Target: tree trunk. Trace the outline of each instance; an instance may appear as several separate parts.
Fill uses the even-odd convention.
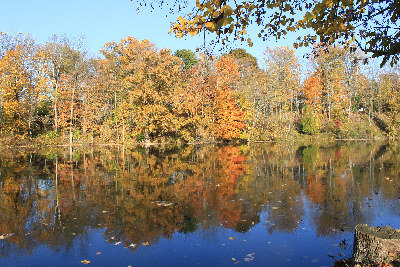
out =
[[[58,83],[56,82],[55,86],[54,107],[54,116],[55,114],[54,121],[56,134],[58,131],[58,117],[57,104],[58,104],[57,102],[58,98],[57,93],[58,95]]]
[[[86,97],[85,95],[84,104],[84,112],[83,121],[84,119],[83,128],[83,135],[86,140],[87,138],[86,134],[87,128],[87,108]]]
[[[122,141],[124,145],[125,143],[125,121],[123,117],[122,121],[123,123],[122,128],[123,126],[122,133]]]
[[[147,129],[144,134],[145,142],[145,144],[148,144],[146,145],[150,144],[150,137],[148,131],[147,133]]]
[[[70,115],[70,145],[72,145],[73,139],[73,124],[74,108],[74,102],[75,90],[76,86],[77,85],[73,86],[72,96],[71,100]]]
[[[361,264],[370,264],[375,265],[381,263],[386,263],[392,260],[400,251],[400,230],[392,229],[391,227],[387,226],[383,228],[378,227],[368,226],[365,224],[360,224],[355,227],[354,245],[353,254],[353,262]]]
[[[373,114],[373,105],[372,96],[370,96],[369,111],[369,125],[371,125],[371,121]]]
[[[1,95],[0,98],[1,96],[0,101],[1,99],[0,104],[0,136],[2,136],[3,122],[3,98]]]
[[[331,102],[330,91],[328,88],[328,114],[329,122],[331,122]]]
[[[350,121],[351,115],[351,109],[352,103],[351,98],[352,100],[351,93],[349,99],[349,104],[348,117],[348,121]]]
[[[119,142],[119,133],[118,120],[116,116],[115,121],[115,130],[116,134],[117,142]],[[114,109],[116,113],[117,105],[117,93],[118,92],[114,91]]]
[[[31,120],[30,118],[28,124],[29,137],[31,140],[32,136],[31,125]]]

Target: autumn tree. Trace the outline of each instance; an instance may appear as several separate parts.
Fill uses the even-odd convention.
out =
[[[331,121],[333,116],[335,120],[341,120],[344,115],[347,107],[348,109],[349,95],[347,94],[346,73],[346,63],[345,58],[347,51],[339,47],[335,47],[331,46],[327,48],[322,44],[315,47],[314,50],[312,60],[315,70],[319,72],[322,78],[324,99],[324,104],[329,121]]]
[[[80,99],[79,99],[81,107],[80,114],[81,115],[79,123],[82,129],[82,133],[84,137],[91,136],[90,141],[94,142],[94,137],[100,135],[103,123],[108,119],[109,115],[112,111],[112,106],[109,100],[112,99],[112,93],[113,93],[107,85],[108,83],[107,76],[103,75],[102,69],[104,68],[104,60],[97,59],[94,59],[87,61],[85,74],[82,78],[80,92]]]
[[[308,104],[306,104],[303,109],[301,118],[300,123],[301,121],[301,131],[306,134],[313,134],[318,133],[319,129],[319,118],[318,114],[315,109],[314,109]]]
[[[236,60],[236,64],[238,65],[239,75],[237,83],[235,84],[236,92],[240,107],[242,107],[245,112],[245,117],[246,131],[245,135],[248,141],[253,140],[260,139],[260,135],[264,131],[263,126],[263,121],[268,114],[267,110],[268,100],[264,90],[264,85],[265,73],[258,65],[257,58],[248,53],[245,49],[236,49],[229,52],[228,55],[233,56]]]
[[[390,118],[388,124],[389,128],[388,131],[391,136],[398,136],[399,132],[400,118],[399,120],[400,108],[399,102],[400,100],[400,76],[398,72],[394,69],[389,72],[382,73],[379,78],[379,86],[384,94],[382,97],[384,104],[384,109],[388,114]]]
[[[284,129],[280,126],[274,130],[287,134],[290,130],[294,119],[299,109],[298,97],[300,84],[300,66],[297,58],[294,54],[294,50],[287,47],[278,47],[274,49],[267,48],[266,53],[266,66],[265,93],[270,96],[269,108],[276,117],[275,120],[282,124],[284,121],[287,126]]]
[[[51,81],[52,89],[52,98],[54,114],[54,130],[58,133],[59,123],[59,100],[60,94],[59,89],[62,77],[75,84],[71,84],[67,86],[70,91],[71,95],[69,103],[73,103],[75,99],[76,83],[77,78],[80,73],[82,58],[82,54],[78,49],[79,45],[75,45],[72,41],[65,37],[52,36],[54,37],[44,45],[43,52],[47,59],[47,74]],[[72,134],[73,114],[73,104],[70,104],[69,108],[70,112],[70,142],[72,139]],[[75,76],[73,77],[67,77],[69,76]],[[64,81],[64,87],[65,85],[65,79]]]
[[[237,89],[237,83],[239,78],[239,67],[235,58],[229,55],[222,56],[218,59],[211,59],[205,55],[201,54],[197,65],[186,72],[187,77],[184,85],[181,90],[176,91],[178,99],[177,104],[181,114],[186,117],[186,121],[195,129],[195,136],[204,140],[230,140],[244,137],[245,121],[245,109],[247,108],[240,99],[240,94]],[[186,115],[182,114],[182,110],[186,110]]]
[[[184,63],[183,68],[185,69],[189,69],[193,67],[196,64],[197,60],[195,53],[193,51],[186,49],[180,49],[182,50],[178,50],[173,54],[176,56],[182,59],[183,63]]]
[[[313,73],[310,77],[306,79],[301,89],[302,94],[305,99],[306,103],[311,106],[317,111],[321,111],[322,107],[321,105],[322,101],[323,86],[321,78],[321,75],[318,73]]]
[[[239,69],[243,70],[240,72],[242,72],[246,69],[252,69],[248,67],[257,68],[258,66],[257,58],[250,54],[244,49],[242,48],[237,49],[231,50],[228,54],[232,56],[238,60]]]
[[[178,134],[183,119],[176,116],[176,107],[173,101],[175,92],[180,86],[180,78],[182,66],[181,60],[177,57],[173,56],[170,51],[165,49],[159,50],[147,40],[139,41],[131,37],[127,37],[119,43],[109,43],[101,50],[109,64],[107,69],[109,74],[112,75],[110,81],[115,89],[115,100],[114,118],[122,127],[122,135],[124,139],[126,129],[129,127],[129,132],[133,138],[143,138],[148,141],[152,140],[165,136],[174,136]],[[118,96],[116,92],[120,92]]]
[[[200,54],[196,65],[184,72],[184,84],[181,91],[180,90],[176,96],[176,102],[179,103],[179,113],[185,113],[187,127],[180,132],[184,135],[191,136],[195,139],[205,141],[214,138],[214,124],[215,120],[214,103],[216,83],[216,78],[214,64],[214,60],[203,54]]]
[[[38,47],[30,37],[27,37],[20,42],[10,50],[8,50],[0,60],[1,93],[0,94],[0,116],[1,128],[9,132],[13,132],[22,134],[26,134],[31,138],[33,134],[33,126],[35,122],[40,123],[40,114],[38,113],[40,104],[47,98],[48,90],[47,81],[44,72],[44,61],[39,52]]]
[[[1,116],[2,124],[2,131],[4,130],[10,133],[14,132],[23,133],[25,129],[24,124],[25,113],[24,111],[21,94],[26,89],[30,90],[32,86],[29,82],[28,74],[22,65],[22,61],[23,55],[20,47],[17,47],[17,50],[8,51],[5,56],[1,60],[0,71],[1,77],[2,89],[1,93],[2,97],[1,101],[2,107],[2,112]]]
[[[278,47],[273,50],[268,48],[265,53],[266,57],[266,72],[270,75],[267,86],[271,87],[271,90],[274,95],[275,101],[275,111],[281,115],[286,111],[291,111],[298,108],[297,97],[299,86],[299,82],[300,66],[297,58],[294,54],[294,50],[287,47]]]
[[[238,70],[238,66],[233,57],[225,56],[219,59],[216,63],[217,86],[215,96],[215,118],[216,136],[220,138],[229,140],[239,138],[243,129],[245,128],[244,119],[244,111],[239,108],[234,97],[233,84],[237,81],[239,73]]]
[[[290,32],[295,32],[302,29],[310,29],[314,32],[299,38],[295,46],[306,46],[315,42],[332,43],[336,42],[348,44],[353,47],[358,47],[366,53],[372,53],[373,57],[382,57],[382,65],[389,61],[393,66],[398,60],[398,53],[400,49],[398,22],[400,17],[400,6],[395,0],[385,1],[338,1],[334,2],[321,0],[300,2],[292,0],[278,1],[261,0],[253,1],[239,1],[235,2],[225,1],[197,1],[194,7],[190,8],[186,1],[174,1],[172,5],[164,1],[155,0],[149,5],[153,7],[171,5],[168,8],[181,14],[171,26],[171,31],[181,38],[186,35],[195,35],[205,31],[213,33],[224,43],[230,40],[237,40],[246,41],[252,46],[252,42],[247,33],[249,25],[255,24],[259,27],[258,36],[264,40],[273,37],[278,39]],[[149,1],[137,0],[140,5],[147,5]]]

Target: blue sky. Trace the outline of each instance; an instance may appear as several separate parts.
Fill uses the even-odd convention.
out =
[[[72,39],[82,35],[86,37],[86,47],[91,54],[98,55],[98,50],[106,43],[112,41],[118,41],[128,35],[138,39],[148,39],[160,48],[169,48],[174,51],[183,48],[195,50],[203,44],[202,36],[179,39],[168,33],[170,24],[179,15],[167,15],[167,10],[158,9],[151,13],[149,8],[142,9],[138,14],[136,3],[128,0],[12,0],[0,0],[0,31],[12,33],[30,33],[37,41],[46,41],[53,35],[66,35]],[[258,59],[262,65],[263,55],[266,46],[273,48],[277,46],[291,46],[296,36],[290,35],[278,41],[274,39],[264,42],[256,37],[256,28],[252,27],[249,32],[254,44],[250,49],[245,42],[237,43],[237,47],[244,48]],[[309,51],[305,48],[296,50],[296,54],[302,63],[306,62],[302,57],[304,53]],[[212,35],[208,35],[206,41],[214,37]]]

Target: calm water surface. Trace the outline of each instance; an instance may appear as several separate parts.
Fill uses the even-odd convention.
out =
[[[182,149],[172,148],[94,148],[90,150],[75,148],[71,156],[69,150],[48,149],[41,151],[6,151],[0,155],[0,266],[80,266],[90,261],[89,265],[104,266],[226,266],[234,265],[273,266],[332,266],[336,260],[351,257],[354,226],[360,222],[378,226],[389,225],[394,228],[400,228],[400,146],[386,143],[341,142],[327,147],[310,146],[306,147],[259,144],[248,146],[189,146]]]

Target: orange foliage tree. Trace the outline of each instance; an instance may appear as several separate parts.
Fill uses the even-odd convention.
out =
[[[216,76],[217,85],[215,89],[215,125],[216,136],[221,139],[230,140],[237,138],[239,138],[242,132],[245,128],[244,119],[245,121],[245,116],[244,111],[240,109],[234,97],[235,91],[234,93],[233,87],[234,83],[239,79],[239,68],[234,58],[230,56],[223,56],[216,63]]]
[[[315,111],[320,111],[322,107],[321,106],[321,99],[323,90],[323,86],[320,74],[317,72],[311,75],[304,83],[302,89],[301,87],[302,92],[307,104],[312,107],[313,107]]]

